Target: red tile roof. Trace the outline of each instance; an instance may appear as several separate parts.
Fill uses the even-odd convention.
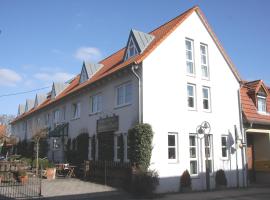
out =
[[[266,124],[270,124],[270,116],[269,114],[262,114],[258,113],[257,108],[257,94],[261,87],[262,87],[267,90],[266,91],[268,96],[266,97],[267,105],[267,113],[270,111],[270,95],[268,89],[264,84],[262,80],[258,80],[249,82],[244,81],[240,91],[241,97],[241,102],[243,115],[244,121],[251,123]]]
[[[214,33],[207,22],[202,12],[197,5],[173,19],[157,28],[149,33],[155,36],[154,40],[150,43],[148,47],[140,54],[129,59],[125,61],[123,60],[125,51],[126,48],[123,48],[98,63],[103,64],[103,66],[92,78],[85,82],[79,85],[79,75],[77,75],[68,87],[58,96],[53,100],[48,99],[42,104],[36,108],[34,108],[26,113],[19,116],[11,123],[13,123],[49,105],[54,103],[67,96],[105,77],[109,75],[134,63],[137,64],[141,63],[151,52],[155,50],[156,47],[160,44],[187,18],[195,11],[198,15],[204,24],[226,61],[229,65],[236,78],[240,81],[240,77],[236,69],[217,39]]]

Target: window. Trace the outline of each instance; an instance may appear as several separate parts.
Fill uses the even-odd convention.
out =
[[[115,135],[114,138],[114,161],[120,161],[121,159],[121,151],[120,153],[121,149],[121,146],[120,146],[123,141],[120,140],[122,140],[122,136],[120,135]]]
[[[186,59],[187,73],[193,75],[195,74],[194,61],[193,43],[193,40],[187,39],[185,40],[186,50]]]
[[[91,105],[90,112],[92,113],[96,113],[101,112],[102,108],[102,98],[101,94],[99,94],[92,96],[90,99],[90,107]]]
[[[209,169],[209,172],[213,172],[212,165],[213,164],[212,161],[212,135],[205,135],[204,142],[205,140],[205,163],[206,169]]]
[[[197,140],[196,135],[190,135],[189,138],[189,144],[190,160],[190,174],[193,175],[194,175],[198,174],[198,163],[197,165],[198,161],[197,148]]]
[[[209,78],[209,74],[208,61],[208,49],[207,45],[203,44],[200,44],[200,49],[201,59],[201,63],[202,77],[205,78]]]
[[[177,159],[177,134],[175,133],[169,133],[168,136],[168,159],[171,161],[176,161]]]
[[[127,59],[138,54],[138,50],[137,49],[134,41],[132,37],[131,37],[129,41],[128,47],[126,55],[126,58],[124,59]]]
[[[221,136],[221,142],[222,154],[222,158],[228,158],[228,136]]]
[[[189,84],[187,85],[187,89],[188,99],[187,97],[188,104],[188,108],[192,109],[196,109],[195,102],[196,98],[195,100],[195,85]]]
[[[130,148],[128,142],[128,133],[124,133],[126,134],[123,134],[124,138],[124,160],[125,162],[129,162],[130,158]]]
[[[120,106],[130,104],[132,100],[132,85],[129,81],[129,83],[126,83],[118,87],[117,87],[116,91],[117,93],[116,98],[117,98],[116,102],[117,106]]]
[[[49,126],[50,114],[48,112],[45,116],[45,123],[48,127]]]
[[[210,109],[210,88],[206,87],[203,87],[202,89],[203,103],[203,110],[209,111]]]
[[[72,104],[73,110],[73,119],[76,119],[80,117],[80,103],[79,102],[77,103]]]
[[[59,110],[55,110],[54,113],[54,123],[56,124],[60,122],[60,111]]]
[[[88,160],[92,160],[93,159],[92,156],[92,139],[93,138],[89,137],[89,141],[88,152]]]
[[[257,95],[259,96],[257,96],[258,100],[258,112],[266,113],[266,97],[262,96]]]

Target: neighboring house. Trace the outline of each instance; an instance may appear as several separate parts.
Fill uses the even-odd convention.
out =
[[[243,118],[243,124],[244,128],[247,138],[247,156],[249,175],[249,181],[252,182],[264,183],[266,182],[270,183],[270,118],[270,89],[266,86],[262,80],[258,80],[254,81],[248,82],[243,82],[241,90],[241,99]]]
[[[18,135],[22,140],[31,138],[34,124],[50,127],[52,135],[60,133],[72,139],[81,133],[88,133],[90,142],[94,136],[105,132],[114,134],[114,161],[119,161],[118,148],[119,150],[118,138],[122,133],[124,137],[124,161],[128,162],[127,134],[129,129],[140,122],[151,124],[154,132],[152,157],[150,168],[158,171],[160,178],[158,192],[179,191],[180,175],[188,168],[192,178],[192,190],[199,190],[206,189],[206,167],[210,172],[210,187],[215,188],[215,171],[222,168],[226,173],[229,188],[244,184],[245,178],[243,171],[245,160],[241,150],[237,144],[236,137],[242,133],[239,100],[240,78],[235,68],[218,41],[201,11],[198,7],[193,7],[179,16],[164,24],[149,33],[140,32],[132,29],[128,38],[126,46],[98,63],[83,64],[80,74],[67,83],[54,83],[51,91],[48,95],[37,102],[27,100],[26,105],[20,106],[17,118],[12,122],[14,134]],[[49,154],[49,158],[59,161],[63,161],[63,140],[57,140],[57,137],[50,139],[51,148]],[[211,128],[209,140],[197,134],[197,127],[204,121],[209,122]],[[88,158],[93,159],[91,148],[89,147]],[[95,157],[98,161],[99,153],[97,147]],[[98,146],[100,141],[96,140]]]

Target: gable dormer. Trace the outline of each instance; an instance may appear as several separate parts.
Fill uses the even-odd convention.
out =
[[[52,88],[51,95],[51,99],[55,99],[55,97],[56,97],[67,88],[68,84],[66,83],[58,82],[54,82]]]
[[[25,104],[19,104],[18,109],[18,115],[17,113],[18,116],[23,114],[25,111]]]
[[[257,110],[258,112],[263,114],[266,113],[267,113],[267,98],[269,94],[269,92],[267,88],[261,80],[259,85],[258,83],[258,85],[255,92],[256,96],[256,100]]]
[[[83,64],[80,76],[80,83],[82,83],[90,79],[98,70],[102,68],[103,65],[102,64],[94,63],[87,63],[83,62]]]
[[[142,53],[149,45],[153,40],[154,38],[154,36],[149,34],[132,29],[129,36],[125,53],[124,60],[128,60],[129,58]]]
[[[43,103],[47,98],[47,95],[45,94],[36,94],[35,100],[34,107],[36,107]]]
[[[27,112],[31,110],[34,106],[34,100],[32,99],[27,99],[26,101],[25,108],[25,112]]]

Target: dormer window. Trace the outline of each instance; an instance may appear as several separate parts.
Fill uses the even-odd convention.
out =
[[[128,51],[127,49],[126,59],[127,59],[134,56],[138,54],[138,51],[134,42],[131,36],[128,46]]]
[[[265,113],[266,113],[266,97],[265,96],[257,95],[258,103],[258,112]]]

